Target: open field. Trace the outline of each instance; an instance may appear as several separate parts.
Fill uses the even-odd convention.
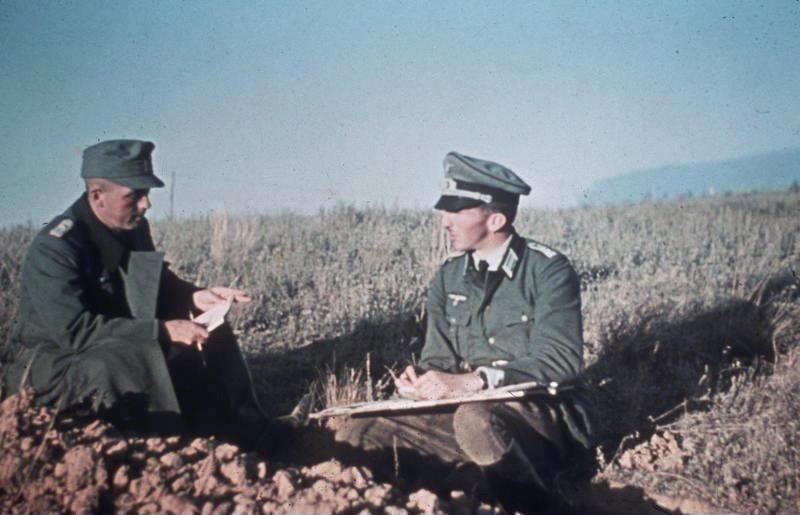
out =
[[[581,208],[555,212],[523,211],[516,225],[519,232],[560,249],[571,258],[582,278],[586,368],[593,386],[600,435],[593,465],[583,472],[595,482],[597,495],[609,485],[625,485],[625,495],[644,497],[681,511],[800,512],[800,302],[796,285],[800,261],[800,194],[796,191],[696,199],[625,206]],[[377,209],[365,211],[344,207],[309,216],[228,217],[223,214],[185,221],[153,223],[154,238],[178,274],[199,284],[234,283],[253,292],[256,300],[233,314],[232,321],[245,348],[260,398],[272,414],[284,413],[309,387],[318,392],[321,405],[379,396],[387,368],[411,361],[422,345],[425,293],[429,279],[448,251],[435,214]],[[14,317],[19,264],[32,233],[31,227],[0,230],[0,342],[5,340]],[[0,497],[9,495],[6,489],[14,474],[1,473]],[[580,487],[565,483],[565,495]]]

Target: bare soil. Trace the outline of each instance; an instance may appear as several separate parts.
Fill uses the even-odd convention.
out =
[[[345,467],[333,459],[309,466],[295,467],[269,462],[257,454],[244,452],[234,445],[206,438],[156,437],[125,436],[106,422],[56,414],[53,409],[32,406],[28,391],[4,400],[0,417],[0,512],[94,512],[103,511],[149,513],[339,513],[377,512],[382,513],[430,513],[440,511],[459,513],[500,513],[500,509],[473,501],[461,492],[454,492],[446,499],[428,490],[402,491],[391,484],[377,482],[368,468],[353,466]]]
[[[294,466],[268,461],[256,453],[244,452],[234,445],[207,438],[130,436],[122,433],[106,422],[79,416],[59,414],[53,408],[32,406],[30,391],[4,399],[0,409],[0,512],[106,512],[227,514],[232,513],[505,513],[500,506],[473,498],[461,491],[435,493],[435,485],[430,489],[403,490],[396,485],[377,481],[369,469],[362,466],[345,466],[333,459],[306,466]],[[640,488],[604,480],[575,489],[577,511],[596,513],[706,513],[716,511],[708,506],[688,500],[649,495]],[[684,452],[674,438],[667,433],[653,438],[649,445],[628,450],[620,459],[620,464],[652,469],[657,466],[666,470],[679,466]]]

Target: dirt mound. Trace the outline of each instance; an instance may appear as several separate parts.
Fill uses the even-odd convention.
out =
[[[390,484],[377,482],[365,467],[346,467],[333,459],[306,467],[287,467],[265,461],[257,454],[243,452],[236,446],[211,439],[125,437],[111,425],[101,421],[55,414],[55,410],[32,406],[29,391],[5,399],[0,408],[0,512],[91,512],[104,511],[148,513],[162,512],[215,514],[240,513],[339,513],[343,512],[432,513],[442,511],[456,513],[500,513],[499,509],[477,504],[461,492],[453,492],[448,500],[426,490],[405,493]]]
[[[361,466],[345,466],[334,459],[307,466],[296,467],[265,461],[259,454],[244,452],[234,445],[207,438],[157,437],[127,437],[105,422],[56,413],[53,409],[32,406],[30,393],[26,391],[5,400],[0,409],[0,512],[107,512],[228,514],[233,513],[381,513],[394,514],[409,513],[502,514],[504,510],[481,502],[460,491],[451,492],[446,499],[429,490],[405,491],[392,484],[377,481],[369,469]],[[594,513],[664,513],[666,505],[676,509],[674,500],[653,497],[642,490],[611,482],[585,486],[589,490],[573,492]],[[682,454],[679,442],[668,434],[653,437],[652,445],[636,447],[621,457],[620,463],[653,470],[668,469],[677,466]],[[703,512],[679,506],[682,513]]]

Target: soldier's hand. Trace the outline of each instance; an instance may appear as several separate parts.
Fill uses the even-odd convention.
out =
[[[197,291],[193,295],[193,302],[196,308],[202,311],[206,311],[212,308],[218,303],[227,301],[229,299],[237,303],[246,303],[251,301],[251,298],[246,291],[233,288],[218,286],[214,286],[206,289]]]
[[[164,322],[164,327],[169,338],[172,342],[195,346],[201,350],[208,337],[208,332],[204,327],[189,320],[179,320],[170,320]]]
[[[483,388],[483,380],[475,373],[454,374],[438,371],[429,371],[424,374],[417,377],[413,383],[415,398],[426,400],[434,400],[460,396],[477,392]]]
[[[415,399],[417,396],[416,389],[414,384],[417,380],[417,376],[415,368],[409,364],[400,376],[395,378],[394,383],[398,394],[403,397]]]

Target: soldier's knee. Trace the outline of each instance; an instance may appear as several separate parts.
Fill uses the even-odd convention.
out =
[[[330,420],[330,426],[334,431],[334,437],[337,442],[347,443],[356,446],[363,445],[364,436],[368,431],[372,420],[369,418],[362,418],[338,417]]]
[[[96,353],[87,353],[82,355],[75,365],[78,369],[80,375],[84,376],[87,383],[103,387],[112,383],[113,372],[108,362],[103,356]]]
[[[481,467],[491,465],[499,461],[507,451],[510,444],[507,437],[502,423],[487,405],[480,403],[462,404],[456,411],[453,418],[453,430],[456,441],[464,454]]]
[[[492,414],[488,407],[482,403],[469,403],[460,405],[456,410],[454,414],[453,421],[454,430],[456,434],[463,433],[470,433],[476,431],[485,431],[491,426],[492,418]]]

